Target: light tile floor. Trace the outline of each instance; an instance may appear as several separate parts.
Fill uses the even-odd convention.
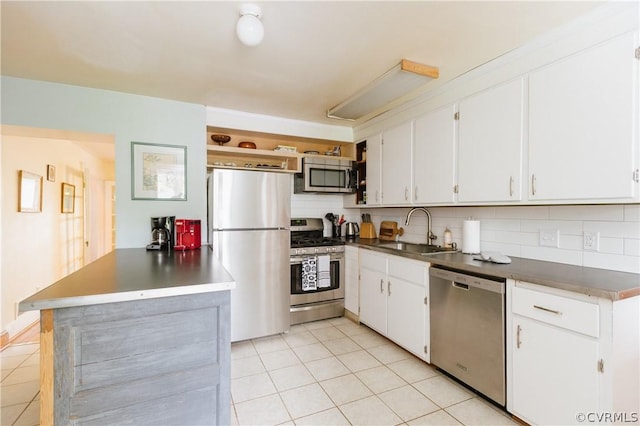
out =
[[[293,326],[289,333],[232,344],[232,423],[242,425],[398,425],[518,425],[506,413],[441,373],[429,365],[365,326],[358,325],[344,317]]]
[[[39,424],[39,343],[30,343],[28,344],[14,344],[10,345],[0,352],[1,381],[0,386],[0,425],[16,425],[33,426]]]
[[[365,326],[357,325],[344,317],[293,326],[289,333],[232,344],[232,424],[245,425],[398,425],[518,425],[507,414]],[[39,425],[39,343],[11,345],[1,352],[2,381],[0,386],[1,408],[0,425]]]

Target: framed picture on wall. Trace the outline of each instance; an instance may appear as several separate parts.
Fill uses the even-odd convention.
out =
[[[42,212],[42,184],[43,178],[39,175],[22,170],[19,170],[19,195],[18,212]]]
[[[70,184],[66,183],[62,183],[61,211],[61,213],[74,213],[75,189],[75,185]]]
[[[55,166],[51,165],[47,165],[47,180],[53,182],[55,182],[55,178],[56,170]]]
[[[132,166],[132,199],[137,200],[186,200],[186,146],[166,145],[132,142],[131,146]]]

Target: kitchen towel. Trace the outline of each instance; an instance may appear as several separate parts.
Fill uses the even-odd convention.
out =
[[[331,286],[330,267],[330,255],[322,255],[317,257],[317,278],[318,276],[317,285],[318,288],[327,288]]]
[[[470,219],[463,222],[463,230],[462,252],[466,254],[475,254],[480,253],[480,221]]]
[[[310,256],[302,258],[302,291],[313,291],[317,290],[317,260],[316,256]]]

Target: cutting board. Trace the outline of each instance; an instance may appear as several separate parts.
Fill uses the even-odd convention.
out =
[[[380,227],[379,238],[380,240],[395,241],[396,235],[403,235],[405,229],[399,228],[397,222],[393,221],[382,221]]]

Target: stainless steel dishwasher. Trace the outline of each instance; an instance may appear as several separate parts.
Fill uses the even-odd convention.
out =
[[[466,272],[430,267],[430,307],[431,363],[503,406],[506,400],[505,361],[505,279],[472,275]]]

